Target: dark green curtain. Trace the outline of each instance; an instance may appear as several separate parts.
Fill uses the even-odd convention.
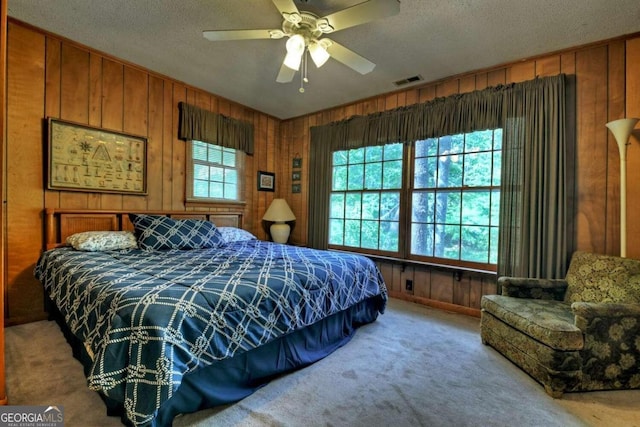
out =
[[[253,124],[231,118],[199,108],[183,102],[179,103],[180,112],[179,133],[178,137],[183,140],[197,140],[243,151],[251,155],[254,151],[254,131]]]
[[[567,199],[566,186],[570,181],[566,171],[565,76],[559,75],[452,96],[365,116],[357,116],[341,121],[311,128],[310,176],[314,178],[309,195],[309,221],[308,242],[311,247],[325,249],[328,244],[329,197],[331,188],[331,164],[333,151],[394,142],[411,143],[416,140],[506,126],[503,147],[503,174],[500,224],[501,230],[498,264],[499,274],[508,275],[525,273],[534,277],[562,277],[570,252],[568,234],[571,221]],[[535,160],[534,166],[528,163],[534,154],[545,160]]]
[[[563,278],[573,249],[573,198],[574,178],[572,169],[574,152],[573,127],[568,120],[567,107],[573,96],[567,96],[567,79],[563,75],[522,83],[505,92],[504,101],[503,141],[501,187],[500,232],[498,262],[498,275],[544,278]]]

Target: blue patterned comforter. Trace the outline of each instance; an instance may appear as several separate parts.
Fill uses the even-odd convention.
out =
[[[183,375],[196,369],[250,350],[347,308],[368,298],[378,296],[382,313],[387,299],[385,285],[375,264],[366,257],[329,251],[321,251],[254,240],[230,243],[218,248],[198,250],[84,252],[61,248],[43,252],[34,272],[63,316],[72,333],[82,341],[93,362],[88,378],[90,388],[124,404],[126,415],[134,424],[146,424],[152,420],[156,411],[180,385]]]

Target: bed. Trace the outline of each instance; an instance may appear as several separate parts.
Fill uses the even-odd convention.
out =
[[[58,319],[76,355],[83,363],[89,387],[99,393],[107,405],[108,414],[119,414],[125,424],[139,426],[170,425],[175,415],[238,401],[279,375],[308,365],[326,356],[348,342],[359,326],[375,321],[385,308],[388,293],[380,272],[371,260],[363,256],[332,251],[323,251],[262,241],[242,230],[242,213],[86,211],[76,210],[46,210],[46,246],[37,263],[34,274],[44,287],[48,310]]]

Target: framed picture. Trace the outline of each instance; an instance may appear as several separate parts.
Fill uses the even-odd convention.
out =
[[[292,193],[301,193],[301,185],[299,184],[292,184]]]
[[[147,138],[104,129],[90,127],[85,125],[49,118],[48,123],[48,157],[47,188],[54,190],[66,190],[134,194],[147,195],[146,165],[147,159]]]
[[[293,171],[292,174],[292,181],[300,181],[301,179],[301,172],[299,171]]]
[[[292,164],[293,168],[301,168],[302,164],[302,158],[296,157],[294,158],[293,159]]]
[[[275,174],[270,172],[258,171],[258,191],[269,191],[273,192],[275,189]]]

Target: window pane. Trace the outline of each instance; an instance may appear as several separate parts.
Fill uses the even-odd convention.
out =
[[[343,245],[344,239],[343,241],[344,229],[344,222],[341,220],[331,219],[329,225],[330,231],[328,244]]]
[[[224,181],[224,169],[221,167],[211,167],[209,168],[210,180],[212,181],[216,181],[220,183]]]
[[[500,190],[495,190],[491,192],[491,211],[490,224],[494,226],[499,226],[500,196]]]
[[[490,186],[492,177],[492,152],[480,152],[482,153],[465,154],[465,164],[464,168],[465,172],[464,177],[464,186]]]
[[[218,164],[222,164],[222,151],[219,147],[213,146],[210,145],[208,152],[208,162]]]
[[[435,221],[438,223],[453,223],[458,224],[460,221],[460,192],[436,192],[435,215]]]
[[[495,129],[494,132],[494,150],[501,150],[502,148],[502,144],[503,130],[501,129]]]
[[[237,190],[237,186],[235,184],[229,183],[225,183],[224,186],[224,198],[233,200],[236,199]]]
[[[348,152],[346,151],[338,151],[333,153],[333,165],[335,166],[342,165],[346,165],[348,162]]]
[[[193,159],[206,161],[207,159],[207,148],[208,144],[197,141],[193,141],[192,149],[192,153]]]
[[[385,145],[384,150],[384,160],[399,160],[403,158],[403,144],[399,143],[389,144]]]
[[[198,180],[194,180],[194,187],[193,191],[195,197],[209,197],[208,190],[209,182],[207,181]]]
[[[462,243],[461,260],[468,261],[485,263],[488,261],[489,247],[489,227],[469,226],[462,226]]]
[[[346,196],[346,205],[345,214],[346,218],[353,219],[361,219],[361,213],[362,193],[348,193]]]
[[[330,218],[344,218],[344,204],[345,198],[344,194],[337,193],[333,193],[330,197]]]
[[[493,162],[492,181],[492,185],[495,186],[500,186],[501,184],[501,152],[496,151],[493,155]]]
[[[465,151],[468,153],[491,150],[493,145],[493,130],[487,130],[485,131],[478,131],[469,133],[465,135]]]
[[[471,191],[469,192],[464,192],[462,196],[463,197],[462,208],[462,218],[461,223],[471,225],[489,225],[490,221],[490,213],[491,209],[490,198],[490,192],[486,191]]]
[[[462,187],[462,156],[456,155],[451,156],[440,156],[438,164],[438,177],[437,186],[438,188],[457,187]]]
[[[394,161],[384,161],[384,182],[383,189],[400,189],[402,186],[402,160],[398,160]]]
[[[420,157],[433,156],[437,154],[438,150],[438,138],[428,138],[430,139],[416,141],[415,146],[415,156]]]
[[[400,200],[400,194],[397,192],[384,192],[381,196],[380,219],[384,220],[397,221],[399,220]]]
[[[412,222],[434,222],[434,192],[414,192],[412,200]]]
[[[411,253],[413,254],[427,256],[433,256],[434,243],[433,238],[434,228],[433,224],[412,224],[411,241]]]
[[[346,165],[341,167],[333,167],[333,179],[332,190],[335,191],[347,190],[347,169]]]
[[[222,185],[218,182],[210,182],[209,189],[209,197],[214,198],[223,198],[224,195],[223,190],[223,185]]]
[[[376,192],[377,193],[366,193],[363,195],[362,216],[363,219],[379,219],[380,211],[379,213],[380,203],[380,194]]]
[[[364,163],[365,155],[364,157],[365,152],[365,148],[357,148],[359,149],[355,149],[349,150],[349,164],[362,163]]]
[[[378,162],[375,163],[367,163],[365,167],[365,185],[366,189],[382,189],[382,164]]]
[[[497,264],[498,244],[499,231],[498,227],[490,227],[490,247],[489,262],[493,264]]]
[[[397,222],[381,221],[380,224],[380,248],[381,250],[397,252],[399,245],[399,228]]]
[[[224,166],[235,167],[236,159],[236,157],[235,150],[224,149],[223,154],[222,162]]]
[[[237,170],[233,169],[225,169],[224,178],[225,182],[227,183],[236,184],[238,181],[238,177]]]
[[[362,238],[361,247],[365,248],[374,249],[378,249],[378,221],[362,221]]]
[[[375,146],[373,147],[367,147],[366,149],[366,153],[365,158],[366,162],[378,162],[382,161],[383,157],[383,147],[381,146]]]
[[[209,180],[209,170],[208,166],[198,164],[194,164],[194,179],[203,180]]]
[[[424,158],[416,159],[415,163],[414,188],[418,189],[425,188],[432,188],[436,187],[437,157]]]
[[[438,155],[447,155],[461,153],[464,151],[464,134],[458,135],[444,136],[439,138],[439,146]]]
[[[357,164],[353,165],[348,165],[348,190],[360,190],[364,189],[364,164]]]
[[[345,220],[345,231],[344,244],[347,246],[360,247],[360,226],[361,222],[358,220]]]

